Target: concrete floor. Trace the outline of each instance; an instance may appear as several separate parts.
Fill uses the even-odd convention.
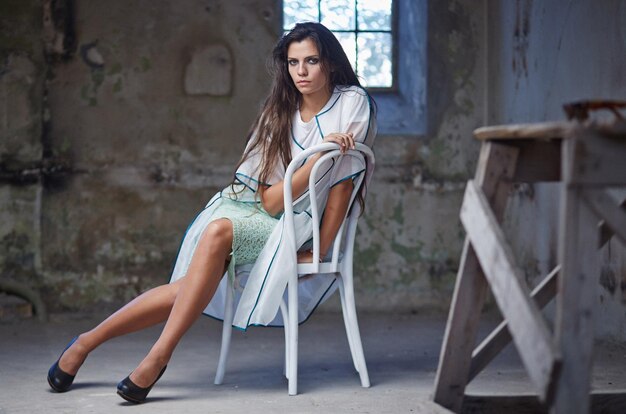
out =
[[[98,318],[70,315],[56,316],[46,325],[32,320],[0,324],[0,414],[19,413],[113,413],[117,412],[150,413],[436,413],[447,412],[429,401],[445,324],[445,316],[363,314],[359,317],[372,388],[363,389],[353,368],[340,314],[318,313],[300,329],[299,396],[288,397],[286,382],[282,375],[283,331],[275,328],[252,328],[246,333],[234,332],[230,358],[224,385],[213,386],[222,324],[207,317],[202,317],[182,340],[165,374],[152,391],[146,404],[131,406],[115,394],[116,383],[130,372],[142,358],[160,331],[159,327],[110,341],[94,352],[82,367],[70,392],[57,394],[50,391],[45,378],[47,370],[72,336],[93,326]],[[468,391],[476,395],[531,394],[532,390],[514,350],[511,346],[470,385]],[[615,344],[602,344],[596,347],[598,356],[594,373],[594,387],[612,390],[626,389],[626,347]],[[482,328],[484,334],[495,321],[490,321]]]

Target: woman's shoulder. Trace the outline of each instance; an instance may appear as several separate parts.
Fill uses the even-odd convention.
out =
[[[340,95],[339,99],[341,102],[341,106],[343,110],[364,112],[369,112],[370,106],[370,99],[369,95],[365,89],[356,85],[348,85],[346,86],[336,86],[335,91]]]
[[[369,96],[367,92],[363,87],[356,85],[337,85],[335,88],[335,93],[339,94],[341,98],[346,99],[352,99],[359,100],[368,99]]]

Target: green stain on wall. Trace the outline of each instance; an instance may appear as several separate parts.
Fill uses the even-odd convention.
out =
[[[93,85],[93,93],[97,93],[98,88],[100,87],[103,82],[105,78],[104,70],[102,69],[93,69],[91,73],[91,77]]]
[[[107,74],[109,76],[115,75],[121,72],[122,70],[122,65],[118,62],[112,64]]]
[[[116,93],[120,92],[122,88],[122,79],[120,78],[119,77],[113,86],[113,92]]]
[[[168,111],[170,115],[174,120],[179,121],[182,119],[182,113],[180,109],[171,107],[168,110]]]
[[[82,86],[80,90],[80,94],[81,100],[85,101],[89,106],[97,106],[98,102],[98,93],[99,89],[105,80],[105,74],[104,69],[100,68],[91,70],[90,78],[91,82],[87,84]],[[115,84],[114,86],[114,92],[115,90]]]
[[[383,250],[379,244],[372,244],[371,246],[363,250],[357,249],[354,250],[354,266],[357,273],[362,274],[366,274],[370,272],[375,268],[378,261]]]
[[[71,146],[71,141],[68,136],[64,136],[60,141],[60,143],[57,147],[53,149],[54,154],[57,156],[62,156],[70,152]]]
[[[395,206],[392,217],[393,221],[401,225],[404,225],[404,214],[402,202],[401,201]]]
[[[83,85],[81,88],[80,93],[81,99],[85,101],[88,101],[89,99],[89,85]]]
[[[140,65],[141,69],[142,72],[146,72],[151,69],[152,64],[150,59],[148,57],[144,56],[142,56]]]
[[[408,264],[414,264],[419,263],[423,261],[423,250],[424,243],[420,241],[416,242],[414,246],[408,246],[401,244],[396,241],[394,236],[390,243],[390,247],[392,251],[403,257]]]

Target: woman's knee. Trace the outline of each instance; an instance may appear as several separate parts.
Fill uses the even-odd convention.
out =
[[[201,242],[208,250],[216,250],[228,253],[232,247],[233,235],[233,229],[232,222],[227,219],[219,219],[209,223],[202,236]]]

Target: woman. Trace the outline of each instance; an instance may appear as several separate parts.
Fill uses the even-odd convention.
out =
[[[252,324],[272,324],[284,287],[284,268],[275,266],[277,257],[295,267],[295,260],[290,260],[280,236],[283,201],[283,174],[292,157],[307,147],[324,142],[338,143],[343,153],[354,146],[356,140],[371,146],[375,135],[374,109],[367,94],[362,88],[339,43],[330,31],[318,23],[300,23],[280,40],[273,51],[274,80],[272,90],[251,130],[246,150],[236,170],[234,182],[215,196],[195,219],[185,235],[170,283],[149,290],[129,303],[91,330],[80,335],[71,342],[48,372],[48,382],[54,391],[63,392],[69,389],[78,370],[90,352],[109,339],[166,321],[162,333],[149,352],[132,373],[118,384],[118,395],[133,403],[143,402],[152,387],[163,373],[179,340],[202,312],[217,316],[223,311],[221,299],[226,283],[219,284],[226,270],[232,275],[235,264],[254,263],[237,308],[234,325],[243,329]],[[366,169],[352,157],[345,157],[337,165],[331,164],[320,183],[328,199],[320,232],[320,250],[323,256],[329,249],[348,208],[353,178]],[[303,164],[293,175],[292,190],[296,196],[305,193],[313,164],[320,157],[318,153]],[[330,293],[330,285],[325,290],[319,288],[303,289],[309,293],[309,301],[305,301],[299,318],[304,320],[317,304]],[[298,262],[311,262],[311,251],[303,250],[298,253]],[[306,220],[299,224],[305,230]]]

